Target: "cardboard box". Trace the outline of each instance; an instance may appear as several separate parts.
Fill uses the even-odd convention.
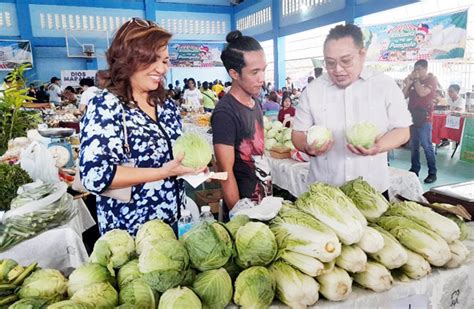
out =
[[[272,147],[270,151],[270,156],[276,159],[284,159],[291,158],[291,149],[286,147]]]
[[[211,211],[214,215],[214,213],[219,213],[219,199],[223,199],[223,195],[221,187],[217,189],[213,189],[197,191],[195,193],[195,200],[196,204],[200,207],[205,205],[209,205],[211,207]]]

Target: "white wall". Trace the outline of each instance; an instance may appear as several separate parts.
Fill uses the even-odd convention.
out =
[[[167,77],[167,83],[173,83],[177,80],[179,80],[182,87],[183,79],[186,78],[193,78],[197,81],[202,81],[200,82],[209,81],[220,80],[224,83],[231,80],[224,67],[195,68],[189,67],[174,67],[169,70]]]

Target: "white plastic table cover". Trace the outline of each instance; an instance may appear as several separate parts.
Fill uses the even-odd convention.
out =
[[[277,159],[269,157],[269,161],[271,169],[273,184],[288,191],[297,198],[304,192],[308,191],[308,184],[307,180],[309,171],[310,162],[298,162],[292,159]],[[389,180],[390,184],[389,191],[389,196],[392,201],[397,194],[400,194],[406,198],[418,201],[425,201],[423,194],[423,189],[417,176],[413,173],[403,170],[391,167],[389,167]]]
[[[471,253],[468,259],[463,265],[458,268],[452,269],[434,268],[431,274],[419,280],[413,280],[407,283],[395,282],[391,289],[387,291],[379,293],[364,289],[353,283],[351,296],[346,300],[341,302],[334,302],[326,300],[320,295],[320,299],[315,304],[308,308],[351,309],[470,309],[474,308],[474,222],[467,224],[469,225],[470,237],[463,242],[469,248]],[[269,307],[273,309],[289,307],[276,301]],[[226,308],[238,308],[234,305],[230,305]]]
[[[10,258],[22,265],[27,265],[33,262],[38,262],[39,266],[43,268],[51,268],[59,270],[66,274],[68,274],[75,268],[85,263],[88,259],[88,255],[82,239],[82,232],[96,224],[82,199],[78,199],[73,202],[78,209],[78,213],[70,222],[64,225],[44,232],[30,239],[24,241],[12,247],[6,251],[0,253],[0,259]]]

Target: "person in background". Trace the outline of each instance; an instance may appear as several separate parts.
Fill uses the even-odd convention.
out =
[[[36,102],[39,103],[48,103],[49,101],[49,96],[47,92],[46,90],[45,92],[45,86],[43,85],[41,85],[36,93]]]
[[[450,106],[450,110],[453,111],[462,113],[465,112],[465,101],[459,94],[460,90],[460,86],[456,84],[453,84],[449,86],[448,91],[448,102]]]
[[[322,76],[323,72],[323,68],[319,67],[315,67],[317,68],[314,68],[314,75],[315,79],[316,79]]]
[[[50,84],[47,89],[49,97],[50,103],[52,103],[56,106],[60,106],[62,93],[60,86],[60,79],[56,77],[52,77],[50,81]]]
[[[294,85],[292,81],[291,77],[287,77],[286,80],[285,86],[288,92],[289,90],[290,92],[294,89]]]
[[[35,98],[34,102],[37,102],[36,97],[36,90],[34,86],[34,84],[30,84],[29,87],[27,94],[27,96],[34,98]]]
[[[182,91],[182,88],[181,88],[179,80],[177,80],[175,81],[175,85],[174,89],[175,93],[174,99],[177,103],[180,100]]]
[[[218,99],[215,93],[210,89],[209,88],[209,84],[206,80],[203,84],[203,89],[202,93],[203,97],[203,103],[204,111],[207,112],[211,112],[214,110],[216,103]]]
[[[63,97],[63,102],[62,100],[63,105],[73,104],[74,106],[77,102],[76,92],[75,89],[71,86],[67,86],[64,90],[62,95]]]
[[[169,84],[168,85],[168,89],[166,90],[171,91],[173,90],[173,84],[171,83]]]
[[[201,81],[197,81],[197,89],[200,91],[202,91],[202,85]]]
[[[213,84],[212,87],[212,91],[214,91],[214,93],[218,96],[223,90],[224,92],[224,86],[223,86],[221,81],[216,79]]]
[[[84,114],[86,110],[88,105],[92,100],[99,92],[99,89],[95,86],[94,81],[92,78],[84,78],[80,80],[79,84],[81,87],[83,92],[82,93],[79,106],[79,113]]]
[[[81,180],[87,190],[97,194],[98,227],[102,234],[113,229],[123,229],[134,235],[142,224],[150,220],[159,219],[171,225],[175,230],[184,196],[184,185],[176,176],[201,172],[205,170],[185,167],[181,164],[183,156],[173,156],[172,148],[182,131],[180,114],[174,103],[166,99],[164,79],[169,67],[168,45],[171,38],[171,34],[151,21],[133,17],[119,28],[106,54],[110,74],[107,87],[94,97],[81,121],[79,161]],[[101,195],[106,189],[131,188],[131,199],[129,203]],[[127,129],[124,137],[124,122]]]
[[[279,99],[277,94],[275,91],[271,91],[269,95],[267,100],[263,103],[262,108],[265,115],[276,115],[280,109],[280,104],[278,103]]]
[[[292,105],[296,107],[299,103],[299,98],[301,94],[302,93],[298,90],[300,89],[293,88],[293,89],[290,95],[291,101],[292,101]]]
[[[230,91],[232,84],[231,82],[226,82],[225,84],[224,93],[226,94]]]
[[[410,128],[410,132],[411,166],[410,171],[414,173],[418,176],[421,168],[420,159],[420,143],[424,150],[428,167],[428,175],[424,180],[425,183],[434,183],[437,179],[437,175],[436,160],[432,142],[432,126],[433,100],[435,96],[437,88],[437,80],[435,76],[428,72],[428,62],[423,59],[415,62],[414,69],[407,77],[404,81],[405,85],[403,89],[405,97],[409,99],[408,108],[412,116],[413,124]]]
[[[228,179],[221,182],[224,200],[226,209],[232,209],[241,198],[249,198],[258,204],[264,197],[272,194],[272,188],[270,170],[264,151],[264,139],[263,116],[260,105],[257,100],[261,88],[264,83],[265,71],[267,65],[263,49],[256,39],[248,36],[243,36],[241,32],[237,30],[229,33],[226,38],[227,43],[221,55],[221,59],[232,81],[232,86],[230,90],[218,103],[211,118],[213,137],[214,150],[219,171],[228,173]]]
[[[292,127],[292,141],[295,147],[311,156],[308,183],[321,182],[339,186],[360,176],[388,199],[389,175],[387,160],[387,152],[404,144],[409,138],[410,115],[403,95],[393,79],[386,75],[372,70],[364,65],[366,56],[361,29],[353,24],[337,25],[331,29],[324,42],[323,51],[327,73],[311,82],[301,96]],[[376,125],[379,135],[372,147],[366,148],[349,144],[346,138],[346,130],[356,124],[363,121]],[[333,139],[326,142],[319,148],[315,143],[308,145],[306,133],[314,125],[321,125],[332,131]]]
[[[286,95],[284,95],[281,102],[281,108],[278,114],[278,121],[282,122],[283,123],[289,117],[294,117],[295,115],[295,109],[292,105],[292,102],[290,96]],[[291,124],[292,123],[288,122],[284,125],[289,128]]]
[[[438,88],[433,99],[433,105],[435,106],[444,107],[448,107],[449,105],[449,104],[446,98],[445,93],[443,90]]]
[[[186,81],[188,81],[188,89],[185,89],[183,96],[184,101],[187,105],[191,105],[196,111],[200,109],[202,105],[203,97],[202,93],[201,92],[197,87],[196,89],[196,84],[194,78],[190,78]]]

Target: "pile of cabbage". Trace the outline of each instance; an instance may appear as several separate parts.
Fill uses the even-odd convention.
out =
[[[292,150],[295,148],[291,140],[291,132],[292,132],[291,128],[287,128],[283,126],[283,124],[279,121],[270,121],[266,116],[263,119],[264,124],[265,136],[265,149],[268,150],[272,149],[274,147],[284,147],[288,148]]]
[[[411,202],[388,203],[384,197],[360,177],[338,187],[315,182],[295,203],[285,202],[277,216],[268,222],[254,221],[239,214],[226,224],[213,221],[199,222],[178,241],[171,227],[159,220],[153,220],[142,225],[135,237],[122,230],[113,230],[102,236],[96,243],[89,262],[73,271],[68,280],[55,270],[38,270],[26,279],[19,291],[19,305],[40,300],[52,305],[48,308],[173,308],[224,308],[231,303],[247,308],[267,308],[277,299],[292,308],[305,308],[316,303],[320,297],[333,301],[343,301],[349,297],[353,289],[353,284],[377,292],[385,291],[391,288],[395,280],[404,281],[421,278],[430,274],[432,267],[457,268],[467,259],[470,252],[462,242],[464,236],[464,222],[458,218],[454,220],[440,215],[427,208]]]

